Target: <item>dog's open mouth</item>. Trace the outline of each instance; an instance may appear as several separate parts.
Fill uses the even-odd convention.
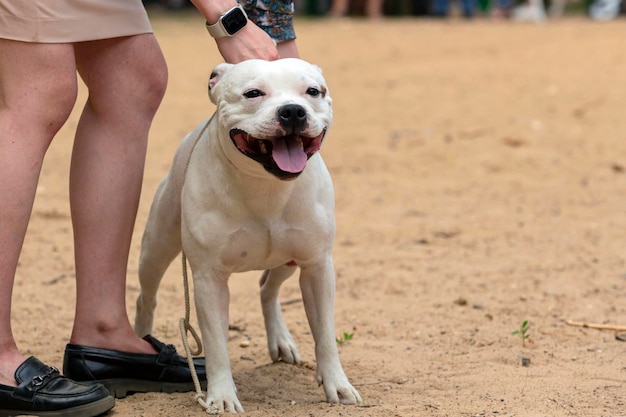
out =
[[[234,129],[230,131],[230,135],[231,139],[239,151],[263,165],[266,170],[281,179],[289,179],[298,176],[304,169],[309,158],[319,151],[326,133],[326,127],[319,136],[314,137],[310,137],[294,134],[278,137],[260,139],[254,137],[242,130],[238,129]]]

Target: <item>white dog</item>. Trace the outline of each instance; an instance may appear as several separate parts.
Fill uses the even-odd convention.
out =
[[[335,337],[334,312],[335,275],[331,254],[335,231],[333,186],[327,168],[318,152],[332,119],[332,106],[320,68],[298,59],[272,61],[249,60],[236,65],[221,64],[216,67],[209,82],[209,94],[212,102],[217,105],[216,113],[187,136],[178,150],[170,172],[159,186],[152,206],[143,238],[139,270],[141,293],[138,299],[135,331],[141,336],[151,333],[158,285],[167,267],[182,249],[188,258],[193,275],[197,315],[206,352],[207,392],[206,404],[216,412],[243,412],[232,376],[227,348],[229,316],[229,277],[232,273],[264,269],[260,280],[262,305],[271,360],[299,364],[300,358],[296,346],[283,320],[278,296],[281,284],[300,266],[300,284],[305,308],[316,346],[317,381],[323,385],[327,400],[332,403],[361,404],[362,399],[345,374],[340,363]]]

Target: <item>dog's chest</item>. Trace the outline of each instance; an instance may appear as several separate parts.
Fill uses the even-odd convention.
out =
[[[280,221],[276,221],[268,224],[249,222],[241,224],[234,228],[229,234],[222,249],[221,259],[224,265],[237,272],[272,268],[296,259],[302,258],[306,254],[305,245],[309,239],[306,232],[300,228]]]

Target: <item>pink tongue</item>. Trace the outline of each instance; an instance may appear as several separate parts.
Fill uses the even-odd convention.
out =
[[[307,160],[307,155],[296,140],[288,140],[285,138],[276,138],[273,143],[272,157],[280,169],[286,172],[297,173],[304,170]]]

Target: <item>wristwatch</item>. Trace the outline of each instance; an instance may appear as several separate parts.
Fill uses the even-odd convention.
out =
[[[206,27],[210,35],[214,38],[219,38],[234,35],[246,26],[248,19],[247,15],[241,5],[237,5],[220,16],[219,20],[214,24],[206,23]]]

